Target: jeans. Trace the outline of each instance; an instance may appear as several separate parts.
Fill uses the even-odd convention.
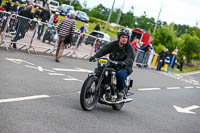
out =
[[[121,69],[117,71],[117,89],[120,91],[124,90],[125,86],[125,81],[128,75],[128,73],[123,69]]]
[[[45,25],[43,24],[39,26],[38,29],[38,37],[36,38],[40,39],[43,34]]]

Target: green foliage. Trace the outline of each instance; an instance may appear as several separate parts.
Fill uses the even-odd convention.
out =
[[[183,34],[186,34],[189,30],[190,27],[187,25],[183,25],[177,24],[179,25],[175,24],[174,25],[174,29],[176,32],[177,37],[179,37]]]
[[[90,20],[88,20],[92,23],[100,24],[100,25],[104,27],[106,24],[106,22],[100,19],[95,18],[93,17],[89,17]]]
[[[185,34],[181,36],[182,40],[184,40],[184,44],[183,48],[184,54],[185,54],[187,59],[187,63],[191,63],[189,62],[193,59],[200,59],[200,38],[199,38],[196,36],[192,36],[188,34]]]
[[[140,28],[146,30],[146,31],[150,31],[150,33],[152,33],[154,29],[155,23],[155,19],[153,18],[148,18],[146,14],[146,12],[144,12],[144,14],[140,17],[136,17],[135,22],[135,26],[136,28]]]
[[[125,14],[123,13],[121,18],[120,25],[127,26],[131,28],[135,27],[134,26],[134,21],[135,17],[134,17],[132,12],[130,11]]]
[[[167,25],[169,26],[159,27],[158,28],[154,36],[154,44],[156,45],[161,44],[163,45],[171,51],[177,47],[179,43],[177,42],[179,42],[176,36],[176,32],[173,29],[173,25]]]
[[[162,50],[166,47],[164,45],[160,44],[156,45],[154,47],[155,52],[158,53],[162,52]]]
[[[101,4],[98,5],[98,6],[94,8],[89,12],[89,16],[90,16],[104,20],[107,20],[109,13],[110,10],[107,8],[106,8]]]

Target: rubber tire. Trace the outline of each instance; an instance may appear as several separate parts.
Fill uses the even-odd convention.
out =
[[[93,105],[89,107],[86,105],[85,101],[85,97],[88,87],[90,87],[93,82],[96,81],[97,83],[98,79],[96,76],[89,76],[85,81],[82,87],[80,97],[80,103],[83,110],[88,111],[92,111],[96,106],[99,98],[98,97],[97,95],[94,102],[93,100]]]
[[[121,110],[122,106],[123,108],[124,103],[118,103],[120,104],[116,104],[112,105],[113,110],[117,110],[117,111]]]

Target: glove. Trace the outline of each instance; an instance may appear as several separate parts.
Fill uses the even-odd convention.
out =
[[[95,61],[95,57],[91,56],[89,59],[90,62],[94,62]]]
[[[123,62],[121,61],[120,60],[117,64],[118,67],[123,68],[127,65]]]

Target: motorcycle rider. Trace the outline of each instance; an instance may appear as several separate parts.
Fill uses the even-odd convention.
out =
[[[95,58],[99,58],[108,54],[109,54],[109,56],[110,60],[115,61],[117,61],[117,65],[119,68],[117,71],[117,86],[118,94],[117,101],[123,101],[123,90],[125,87],[125,81],[128,75],[129,75],[133,72],[132,67],[134,59],[134,53],[133,48],[130,43],[130,34],[129,30],[125,29],[120,29],[118,32],[118,40],[110,43],[111,44],[106,45],[101,49],[93,56],[89,58],[89,60],[90,62],[95,61]]]

